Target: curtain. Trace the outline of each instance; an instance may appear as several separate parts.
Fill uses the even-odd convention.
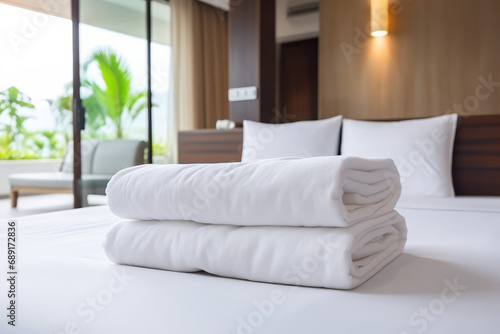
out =
[[[228,30],[227,13],[219,9],[195,0],[171,0],[172,20],[172,37],[174,98],[174,110],[178,130],[214,128],[217,120],[228,118],[229,103],[227,98],[229,69],[228,50]]]

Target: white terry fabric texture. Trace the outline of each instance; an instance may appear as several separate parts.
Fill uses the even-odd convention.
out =
[[[202,223],[250,226],[261,225],[286,226],[316,226],[342,227],[349,226],[366,219],[380,216],[392,211],[400,196],[401,188],[398,171],[391,159],[369,159],[340,156],[327,157],[273,159],[241,163],[182,165],[143,165],[122,170],[111,179],[106,190],[109,207],[114,214],[122,218],[144,220],[190,220]]]
[[[385,215],[345,228],[324,227],[320,228],[299,227],[249,226],[214,225],[183,221],[127,221],[115,224],[106,236],[103,247],[109,259],[115,263],[175,271],[192,272],[203,270],[209,273],[223,276],[264,282],[341,289],[352,289],[363,283],[402,253],[406,240],[406,227],[404,219],[395,210]]]

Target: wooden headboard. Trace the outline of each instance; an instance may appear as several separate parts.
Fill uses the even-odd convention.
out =
[[[453,157],[453,178],[456,195],[475,195],[500,196],[500,115],[489,115],[487,116],[480,116],[460,117],[457,129]],[[185,131],[179,132],[179,163],[232,162],[241,161],[241,151],[243,134],[241,128],[228,131],[206,130]]]
[[[477,195],[500,196],[500,115],[489,115],[487,116],[480,116],[460,117],[457,129],[453,157],[453,178],[456,195]]]

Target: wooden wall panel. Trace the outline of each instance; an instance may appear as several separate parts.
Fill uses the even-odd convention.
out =
[[[260,66],[259,70],[260,74],[260,121],[269,123],[275,119],[276,98],[276,94],[275,90],[276,86],[276,40],[275,36],[276,6],[275,0],[260,0],[260,52],[259,56],[260,62]]]
[[[239,123],[245,120],[250,120],[266,122],[270,122],[274,115],[273,111],[275,104],[275,0],[240,0],[229,13],[229,51],[230,61],[229,82],[230,88],[253,86],[258,87],[258,100],[230,102],[230,118]]]
[[[369,38],[370,0],[320,0],[320,84],[319,88],[320,118],[325,118],[340,114],[350,118],[373,119],[407,118],[440,115],[453,111],[462,115],[473,114],[500,114],[500,0],[393,0],[390,13],[389,35],[381,38]],[[488,80],[489,75],[497,85],[492,92],[483,87],[480,77]]]
[[[240,5],[235,7],[228,15],[229,19],[229,62],[230,66],[229,75],[229,88],[253,86],[259,86],[259,61],[258,52],[259,48],[258,6],[257,2],[253,0],[241,1]],[[230,102],[230,119],[240,122],[244,119],[248,119],[258,121],[260,117],[258,113],[260,101],[255,99],[254,101],[234,102]]]

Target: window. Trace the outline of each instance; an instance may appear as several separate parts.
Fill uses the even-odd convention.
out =
[[[0,160],[21,159],[61,158],[72,136],[72,28],[68,8],[44,8],[42,0],[40,9],[32,10],[0,4],[0,30],[7,32],[0,41],[1,56],[0,67]],[[81,93],[86,112],[86,129],[82,133],[82,138],[93,139],[134,138],[147,140],[147,86],[146,19],[145,2],[137,0],[81,1],[80,52],[82,83]],[[152,18],[153,41],[152,45],[153,153],[157,162],[164,162],[168,138],[165,132],[170,119],[171,101],[171,85],[170,8],[168,4],[153,2]],[[126,90],[126,94],[112,83],[116,76]]]

